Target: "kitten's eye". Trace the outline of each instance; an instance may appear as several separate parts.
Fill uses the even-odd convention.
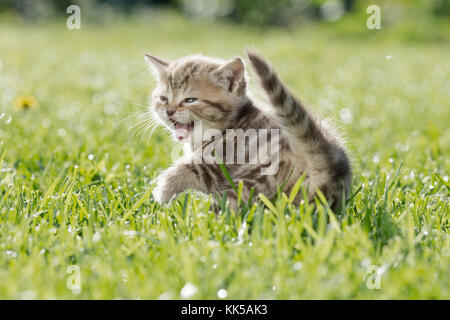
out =
[[[161,96],[159,97],[162,102],[167,102],[168,101],[167,97],[163,96]]]
[[[186,103],[192,103],[198,100],[196,99],[198,98],[187,98],[183,101]]]

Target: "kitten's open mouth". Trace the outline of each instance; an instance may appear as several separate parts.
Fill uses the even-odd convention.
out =
[[[180,123],[170,119],[175,128],[175,134],[178,140],[183,140],[189,137],[190,133],[194,127],[194,122],[186,123]]]

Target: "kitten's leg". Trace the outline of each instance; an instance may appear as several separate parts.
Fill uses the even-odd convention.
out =
[[[202,164],[180,163],[165,170],[156,180],[156,186],[153,192],[154,200],[160,203],[166,203],[170,201],[179,194],[189,189],[193,189],[207,194],[216,192],[219,190],[221,182],[224,178],[218,165],[212,164]]]

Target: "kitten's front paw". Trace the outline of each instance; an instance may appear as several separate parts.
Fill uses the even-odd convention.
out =
[[[154,200],[159,203],[168,203],[175,196],[174,192],[172,192],[170,187],[168,183],[167,184],[167,179],[166,175],[162,174],[162,175],[157,177],[156,182],[156,186],[152,193]]]
[[[154,200],[159,203],[165,203],[163,195],[163,186],[161,185],[157,185],[153,191],[152,194]]]

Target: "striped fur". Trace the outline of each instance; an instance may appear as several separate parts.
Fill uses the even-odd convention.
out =
[[[285,193],[289,191],[302,174],[306,174],[305,185],[308,189],[308,201],[313,200],[317,189],[322,191],[334,209],[339,207],[343,198],[347,197],[349,193],[351,174],[350,163],[340,137],[325,126],[296,99],[283,84],[270,66],[256,52],[249,52],[248,56],[264,90],[267,94],[274,112],[269,114],[263,111],[251,100],[246,92],[247,83],[244,66],[241,59],[235,58],[228,62],[201,56],[191,56],[170,62],[148,55],[147,59],[150,63],[159,83],[153,92],[150,110],[168,129],[173,129],[169,118],[178,122],[187,123],[201,120],[206,129],[216,129],[222,136],[200,142],[205,148],[198,148],[192,137],[186,143],[191,149],[191,153],[175,163],[158,177],[153,194],[155,201],[168,202],[181,192],[192,189],[208,194],[221,194],[226,190],[231,207],[236,207],[237,198],[217,164],[204,161],[197,163],[193,159],[205,159],[203,151],[208,148],[222,151],[223,159],[234,158],[225,163],[232,178],[236,184],[240,181],[244,182],[243,200],[248,199],[252,187],[258,192],[270,197],[277,192],[278,187],[285,183]],[[236,164],[236,155],[228,152],[226,146],[237,148],[237,133],[261,129],[279,129],[281,133],[279,140],[279,150],[270,150],[269,158],[279,157],[279,169],[275,175],[261,175],[261,168],[267,168],[269,164],[258,163]],[[264,146],[245,141],[245,156],[247,160],[255,156]],[[187,105],[183,102],[186,98],[196,96],[196,103]],[[161,101],[160,96],[167,96],[167,100]],[[275,141],[269,136],[268,145]],[[301,200],[300,194],[296,199],[297,202]]]

